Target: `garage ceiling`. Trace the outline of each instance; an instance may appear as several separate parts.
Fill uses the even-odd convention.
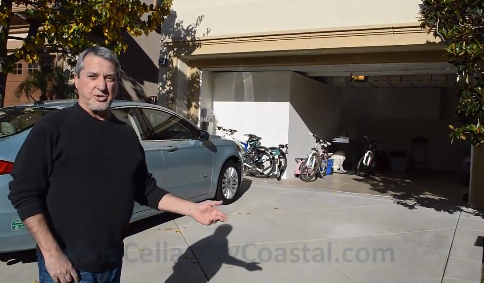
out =
[[[399,75],[377,76],[368,76],[361,80],[355,79],[350,76],[326,77],[312,77],[315,79],[324,83],[338,87],[347,87],[345,86],[360,88],[370,87],[379,88],[444,88],[456,86],[457,82],[456,83],[457,76],[453,74],[452,75],[444,74],[424,75],[421,74],[417,75]]]
[[[340,87],[346,86],[355,87],[370,87],[381,88],[385,87],[396,88],[429,87],[451,87],[456,85],[456,68],[449,64],[444,62],[433,63],[369,64],[329,65],[293,66],[275,66],[253,67],[228,67],[207,69],[207,70],[219,72],[235,71],[240,72],[285,71],[290,71],[297,72],[325,83]],[[367,76],[367,81],[363,82],[350,80],[352,76]]]
[[[363,75],[371,76],[378,75],[398,75],[421,74],[454,74],[456,71],[454,67],[444,62],[437,63],[427,63],[375,64],[362,64],[340,65],[317,65],[295,66],[278,66],[248,67],[238,66],[215,68],[209,68],[205,70],[214,71],[243,71],[247,72],[268,71],[291,71],[303,73],[309,76],[340,76]]]

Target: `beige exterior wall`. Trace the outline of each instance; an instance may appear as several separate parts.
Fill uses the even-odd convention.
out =
[[[348,0],[337,1],[309,0],[295,2],[290,0],[208,0],[206,1],[175,1],[173,7],[174,12],[167,20],[162,29],[162,46],[180,58],[191,67],[211,67],[215,64],[207,64],[198,60],[228,60],[236,58],[278,56],[301,57],[301,55],[344,54],[367,52],[412,51],[426,51],[443,50],[443,47],[434,36],[421,29],[418,21],[420,0],[374,0],[370,1]]]
[[[213,36],[218,37],[223,37],[228,35],[288,31],[314,29],[333,29],[337,28],[376,25],[386,25],[391,26],[397,24],[417,22],[420,0],[373,0],[369,1],[351,0],[330,1],[326,0],[302,0],[298,1],[288,0],[206,0],[202,1],[190,0],[184,1],[174,1],[173,8],[176,12],[176,21],[186,26],[196,23],[198,17],[203,17],[196,31],[197,37]]]

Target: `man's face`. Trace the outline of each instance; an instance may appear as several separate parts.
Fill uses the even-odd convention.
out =
[[[75,73],[74,78],[74,82],[79,94],[79,102],[93,112],[100,112],[108,110],[117,92],[117,81],[115,64],[103,58],[90,54],[85,57],[83,64],[83,68],[78,77]]]

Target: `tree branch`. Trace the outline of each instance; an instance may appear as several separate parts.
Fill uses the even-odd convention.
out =
[[[26,21],[27,21],[27,18],[23,15],[19,13],[15,12],[12,13],[12,14]]]
[[[44,46],[38,49],[38,53],[42,54],[55,53],[72,54],[74,54],[75,53],[65,48],[63,48],[59,46],[54,46],[48,47]]]
[[[441,18],[437,19],[436,25],[435,32],[441,39],[442,40],[445,42],[447,41],[445,37],[439,32],[439,27],[440,19]]]

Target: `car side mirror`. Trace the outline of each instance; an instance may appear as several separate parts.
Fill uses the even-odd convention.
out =
[[[200,130],[199,133],[199,138],[197,138],[201,141],[205,141],[209,140],[210,136],[210,132],[209,134],[208,132],[204,130]]]

